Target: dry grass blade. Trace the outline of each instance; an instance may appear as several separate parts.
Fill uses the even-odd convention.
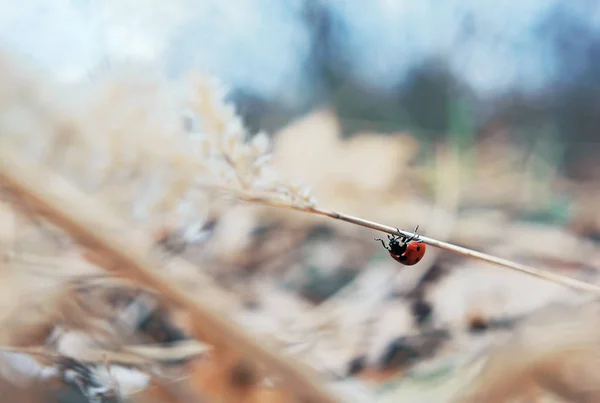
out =
[[[518,263],[491,255],[419,235],[419,238],[428,245],[432,246],[467,257],[477,259],[502,267],[518,271],[523,273],[570,287],[579,290],[600,293],[600,286],[593,284],[583,282],[572,278]],[[409,237],[415,234],[371,221],[337,212],[309,206],[301,206],[291,205],[277,201],[258,197],[248,197],[240,195],[240,199],[244,201],[264,204],[269,206],[294,210],[302,212],[320,215],[343,221],[364,227],[396,235],[401,235]]]
[[[264,365],[282,378],[283,382],[300,397],[315,402],[337,402],[330,394],[302,368],[295,364],[284,360],[246,336],[239,327],[223,318],[207,306],[202,306],[193,299],[172,285],[168,278],[153,269],[155,265],[144,255],[142,246],[132,242],[127,238],[128,230],[119,224],[118,220],[101,206],[88,198],[60,177],[38,167],[21,162],[18,157],[19,153],[7,148],[0,150],[0,180],[37,211],[52,222],[66,230],[76,240],[102,257],[98,260],[106,269],[130,278],[153,288],[171,302],[187,310],[192,318],[193,331],[195,336],[213,345],[216,351],[236,351],[242,356]],[[112,224],[115,232],[110,235],[121,234],[110,237],[99,229],[86,223],[88,215]]]
[[[142,356],[157,362],[189,359],[195,356],[200,356],[213,349],[211,348],[212,347],[196,341],[190,341],[188,342],[181,342],[171,347],[167,348],[160,346],[145,345],[133,346],[128,346],[126,350],[138,356]]]

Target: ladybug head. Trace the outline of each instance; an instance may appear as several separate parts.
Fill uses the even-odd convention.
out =
[[[388,245],[386,245],[382,239],[377,238],[375,239],[381,242],[384,248],[392,254],[400,256],[406,251],[407,246],[406,237],[400,237],[392,236],[388,235]]]
[[[391,254],[401,256],[406,252],[407,246],[410,242],[418,237],[418,230],[419,226],[417,225],[414,232],[414,235],[407,237],[402,235],[398,236],[394,236],[388,235],[388,245],[386,246],[385,242],[381,239],[375,238],[376,241],[380,241],[385,249],[388,250]],[[400,229],[396,230],[400,233]]]
[[[401,255],[406,251],[407,247],[407,245],[406,238],[402,237],[390,237],[389,239],[388,248],[389,252],[394,254],[395,255]]]

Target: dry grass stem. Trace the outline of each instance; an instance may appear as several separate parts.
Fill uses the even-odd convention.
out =
[[[600,286],[593,284],[583,282],[572,278],[518,263],[505,259],[445,242],[419,235],[420,239],[428,245],[432,246],[467,257],[481,260],[494,265],[514,270],[549,281],[551,281],[578,290],[600,293]],[[320,215],[343,221],[364,227],[396,235],[410,236],[414,235],[413,233],[360,218],[329,210],[322,209],[317,207],[298,205],[292,205],[274,200],[259,197],[255,197],[240,195],[239,198],[244,201],[264,204],[273,207],[289,209],[302,212]]]

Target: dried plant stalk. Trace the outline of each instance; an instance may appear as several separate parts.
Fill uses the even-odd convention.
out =
[[[167,278],[154,270],[155,264],[145,256],[143,246],[132,241],[129,231],[101,205],[86,197],[62,178],[38,167],[18,160],[19,153],[7,148],[0,150],[0,179],[3,184],[50,221],[66,230],[75,240],[101,257],[98,261],[105,269],[129,278],[154,289],[170,302],[186,310],[190,314],[193,334],[214,347],[216,356],[234,351],[241,357],[247,357],[254,362],[263,364],[276,375],[282,378],[283,382],[301,398],[316,402],[337,402],[303,367],[283,359],[246,336],[239,327],[220,316],[208,306],[203,306],[171,284]],[[86,223],[92,215],[97,221],[110,223],[111,237],[100,229]]]
[[[426,244],[461,255],[466,257],[473,258],[502,267],[514,270],[536,277],[579,290],[600,293],[600,286],[594,284],[588,283],[572,278],[518,263],[491,255],[419,235],[419,238]],[[400,235],[411,237],[414,233],[402,230],[360,218],[348,215],[335,211],[327,210],[316,207],[305,205],[295,205],[259,197],[253,197],[240,194],[239,199],[244,201],[264,204],[273,207],[289,209],[302,212],[320,215],[395,235]]]

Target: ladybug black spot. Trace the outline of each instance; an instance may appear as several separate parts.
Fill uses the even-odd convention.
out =
[[[416,249],[418,251],[420,251],[421,247],[419,246],[417,246]]]
[[[418,258],[414,261],[418,263],[420,260],[420,258]]]

